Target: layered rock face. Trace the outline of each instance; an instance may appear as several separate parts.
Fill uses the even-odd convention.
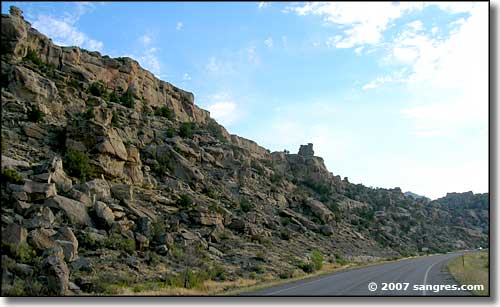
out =
[[[2,15],[1,97],[2,101],[2,295],[19,295],[121,294],[118,290],[128,285],[160,283],[178,287],[174,280],[191,273],[210,272],[213,280],[263,279],[304,275],[303,264],[308,262],[312,251],[321,251],[326,261],[336,263],[363,261],[419,254],[423,250],[436,252],[489,245],[488,195],[454,195],[435,201],[407,197],[398,189],[372,189],[333,175],[326,167],[322,158],[314,156],[313,144],[301,145],[298,154],[270,152],[252,141],[229,133],[194,103],[193,95],[155,77],[130,58],[114,59],[74,47],[59,47],[31,26],[15,7],[9,15]]]

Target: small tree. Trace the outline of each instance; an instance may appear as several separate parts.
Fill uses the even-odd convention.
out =
[[[95,176],[95,171],[94,166],[90,163],[90,159],[85,153],[75,149],[69,148],[66,153],[64,161],[64,167],[68,172],[70,174],[78,178],[83,182],[92,177]]]
[[[323,256],[320,251],[315,250],[315,251],[312,252],[311,257],[312,262],[315,269],[316,270],[318,270],[322,268],[324,259]]]
[[[27,116],[29,121],[34,122],[36,123],[42,121],[45,115],[37,106],[33,106],[31,110],[28,111]]]

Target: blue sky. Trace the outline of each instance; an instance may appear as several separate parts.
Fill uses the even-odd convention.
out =
[[[350,2],[312,3],[251,2],[247,3],[156,3],[115,2],[109,3],[2,2],[2,12],[6,13],[11,4],[18,6],[32,25],[61,45],[76,45],[116,57],[129,55],[160,78],[195,94],[195,103],[206,109],[231,132],[253,140],[272,151],[286,149],[296,153],[300,144],[313,142],[317,156],[323,157],[330,172],[368,186],[391,188],[395,186],[434,198],[443,196],[448,192],[488,192],[488,3],[455,3],[391,2],[357,3]]]

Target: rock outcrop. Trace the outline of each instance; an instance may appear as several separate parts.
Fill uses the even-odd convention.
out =
[[[303,269],[297,264],[309,262],[311,251],[318,250],[327,261],[370,261],[429,252],[439,252],[488,246],[489,216],[488,194],[451,194],[435,201],[405,196],[400,189],[369,188],[332,174],[326,167],[322,158],[315,156],[312,144],[301,145],[297,154],[286,151],[272,153],[250,140],[231,134],[194,103],[194,95],[157,78],[130,58],[113,58],[75,47],[59,47],[24,20],[21,10],[13,7],[8,15],[3,13],[1,30],[2,116],[2,277],[2,295],[95,295],[129,286],[176,281],[181,274],[208,272],[215,281],[245,278],[278,278]]]

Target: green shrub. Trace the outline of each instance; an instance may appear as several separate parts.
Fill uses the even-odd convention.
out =
[[[114,109],[112,112],[112,116],[111,123],[113,127],[117,127],[119,124],[118,119],[118,115],[116,111]]]
[[[323,263],[324,259],[322,254],[320,253],[322,252],[315,250],[317,251],[313,251],[311,255],[311,260],[314,266],[315,270],[319,270],[323,267]]]
[[[82,115],[83,118],[89,120],[94,119],[94,115],[93,108],[91,107],[89,107]]]
[[[288,279],[293,277],[293,275],[294,271],[292,270],[286,270],[282,272],[279,275],[280,279]]]
[[[109,101],[112,102],[119,103],[120,101],[120,99],[116,92],[116,90],[115,92],[114,90],[110,92],[109,97]]]
[[[36,51],[31,49],[28,49],[26,56],[22,59],[26,61],[30,61],[34,64],[38,66],[44,65],[41,59],[38,55]]]
[[[212,280],[223,281],[227,279],[227,277],[228,279],[227,272],[223,266],[221,265],[217,265],[215,266],[210,268],[208,271],[209,278]]]
[[[166,131],[166,135],[169,139],[170,138],[174,137],[175,133],[175,130],[172,128],[168,128]]]
[[[18,173],[14,170],[10,169],[5,169],[2,173],[2,182],[7,182],[15,184],[19,184],[23,183],[23,177]]]
[[[89,85],[88,89],[87,90],[91,95],[99,97],[103,97],[107,96],[107,93],[106,88],[103,82],[101,81],[96,81]]]
[[[348,261],[341,256],[337,254],[334,254],[336,263],[341,264],[339,265],[344,265],[348,264]]]
[[[207,123],[206,126],[206,130],[214,137],[220,141],[224,143],[227,141],[222,132],[222,128],[218,125],[216,121],[210,118]]]
[[[193,288],[202,288],[203,282],[209,279],[209,275],[205,272],[199,272],[197,273],[188,268],[176,275],[172,275],[167,278],[167,284],[173,287],[192,289]]]
[[[120,103],[126,107],[130,108],[134,108],[135,103],[134,100],[132,92],[129,90],[127,90],[120,98]]]
[[[89,179],[95,176],[95,170],[94,166],[90,163],[90,159],[85,153],[75,149],[69,148],[66,153],[64,161],[64,169],[68,171],[69,174],[80,179],[80,180],[84,182]]]
[[[299,262],[297,266],[301,269],[306,273],[311,273],[315,271],[315,267],[313,263],[311,262]]]
[[[45,115],[37,106],[33,106],[31,110],[28,111],[27,116],[29,121],[34,122],[36,123],[42,121]]]
[[[196,124],[191,122],[185,122],[181,124],[179,131],[179,135],[182,137],[187,138],[191,138],[193,135],[194,131],[196,127]]]
[[[240,201],[240,207],[242,211],[246,213],[251,211],[254,207],[254,206],[248,199],[244,198],[243,197]]]
[[[105,246],[112,249],[125,251],[126,252],[130,254],[134,252],[136,248],[135,240],[131,238],[128,238],[116,233],[112,233],[107,239],[105,243]]]
[[[158,166],[157,164],[154,168],[154,170],[157,174],[162,175],[166,173],[174,171],[173,170],[173,164],[169,156],[167,154],[157,157]]]
[[[225,212],[219,205],[215,203],[211,203],[210,205],[209,203],[208,210],[211,212],[215,213],[224,214]]]
[[[202,193],[203,193],[209,197],[213,199],[217,199],[218,197],[218,192],[213,189],[209,187],[204,187],[202,191]]]
[[[6,242],[2,241],[1,246],[2,244],[2,254],[8,255],[16,260],[21,263],[29,263],[33,262],[36,258],[36,252],[31,246],[26,243],[22,243],[17,246],[17,248],[14,244],[10,244]]]
[[[155,116],[161,116],[171,120],[174,118],[174,111],[166,106],[162,106],[162,107],[157,108],[154,113]]]
[[[284,229],[280,231],[280,238],[283,240],[290,240],[290,232],[286,229]]]
[[[178,199],[177,204],[179,207],[184,208],[189,208],[193,206],[193,202],[190,196],[183,194],[185,195],[181,195],[180,199]]]

